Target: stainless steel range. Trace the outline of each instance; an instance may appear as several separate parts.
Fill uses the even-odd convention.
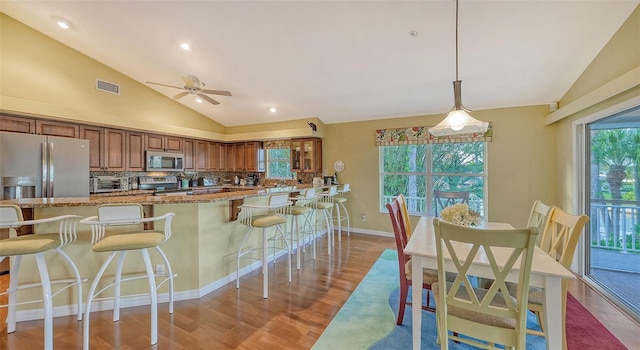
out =
[[[178,186],[178,181],[177,176],[142,176],[138,178],[139,184],[139,189],[144,190],[155,190],[154,195],[167,195],[172,194],[176,195],[185,194]]]

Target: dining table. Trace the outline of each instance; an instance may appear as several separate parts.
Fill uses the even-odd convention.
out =
[[[572,273],[544,251],[536,246],[533,256],[530,277],[530,286],[539,287],[543,289],[543,328],[545,332],[546,345],[547,349],[566,349],[565,330],[564,294],[563,280],[576,279]],[[433,216],[422,216],[416,226],[405,248],[405,253],[412,256],[412,295],[422,295],[423,273],[423,268],[438,269],[435,232],[433,225]],[[412,314],[413,324],[412,331],[413,349],[421,349],[422,315],[422,298],[412,298]],[[485,254],[476,254],[469,271],[476,277],[492,278],[493,272]],[[514,227],[507,223],[483,222],[477,227],[489,229],[511,229]],[[469,250],[469,245],[458,242],[453,245],[456,253]],[[507,260],[507,253],[502,256],[496,251],[495,256],[500,267],[505,266],[501,263]],[[508,281],[517,283],[516,274],[509,274]],[[443,251],[445,255],[445,260],[451,260],[449,254]],[[515,264],[514,270],[519,269],[519,264]]]

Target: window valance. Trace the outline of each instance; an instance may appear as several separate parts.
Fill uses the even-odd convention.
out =
[[[488,129],[484,134],[473,133],[471,134],[448,136],[436,137],[428,132],[428,126],[411,127],[407,128],[381,129],[376,130],[376,146],[391,146],[396,145],[419,144],[452,143],[483,142],[492,142],[492,124],[490,121]]]
[[[272,140],[264,141],[263,144],[263,148],[268,149],[289,149],[291,146],[291,140],[286,139],[288,140]]]

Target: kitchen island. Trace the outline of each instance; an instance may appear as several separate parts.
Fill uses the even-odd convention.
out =
[[[175,300],[199,298],[230,282],[235,281],[235,255],[247,227],[234,220],[233,209],[242,203],[261,205],[266,204],[269,194],[284,191],[294,193],[312,185],[270,188],[233,186],[232,191],[197,195],[177,196],[153,196],[146,194],[115,196],[94,196],[87,198],[65,198],[5,200],[0,203],[17,205],[37,219],[67,214],[73,214],[85,217],[96,215],[98,205],[113,203],[141,203],[148,214],[158,216],[170,212],[175,213],[172,226],[173,236],[161,246],[172,265],[173,271],[177,276],[174,281]],[[88,285],[108,254],[93,252],[91,248],[91,227],[78,224],[78,240],[63,248],[77,264],[82,277],[89,280],[83,286],[84,294],[88,289]],[[54,298],[54,314],[58,316],[72,314],[74,310],[74,289],[69,289]],[[20,283],[35,282],[35,259],[23,259],[21,270],[18,277]],[[47,256],[51,279],[68,278],[70,274],[64,265],[56,261],[56,256]],[[18,320],[41,318],[38,303],[19,306]],[[142,259],[136,254],[128,254],[125,263],[125,273],[140,273],[144,271]],[[123,284],[123,295],[131,295],[145,293],[147,286],[144,279]],[[243,259],[241,263],[241,275],[262,266],[259,260]],[[124,300],[122,306],[132,306],[148,304],[148,296],[140,296]],[[19,292],[19,301],[36,298],[41,292],[37,288]],[[57,232],[57,227],[37,225],[32,229],[35,234],[42,232]],[[159,291],[159,301],[168,301],[167,286],[163,285]],[[96,303],[96,310],[112,308],[111,302],[105,301]],[[257,234],[251,237],[250,245],[259,246],[261,236]],[[153,250],[150,254],[154,263],[161,261]],[[286,264],[278,264],[276,268],[286,268]],[[282,283],[274,280],[270,283]],[[257,259],[261,252],[256,252]]]

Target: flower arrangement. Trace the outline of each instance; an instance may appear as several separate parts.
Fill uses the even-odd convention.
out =
[[[480,214],[470,209],[467,204],[458,203],[447,207],[442,210],[440,218],[444,221],[455,224],[465,226],[476,226],[479,224]]]

